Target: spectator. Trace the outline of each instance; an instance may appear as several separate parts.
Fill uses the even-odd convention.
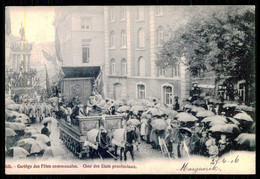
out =
[[[41,134],[43,134],[49,137],[50,133],[49,129],[47,128],[48,124],[49,123],[44,123],[44,126],[41,131]]]

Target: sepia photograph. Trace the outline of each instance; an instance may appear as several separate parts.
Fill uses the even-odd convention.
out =
[[[242,5],[238,6],[162,6],[5,6],[5,164],[5,174],[218,174],[255,174],[256,166],[255,73],[255,6]]]

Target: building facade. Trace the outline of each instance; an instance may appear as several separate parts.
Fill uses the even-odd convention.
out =
[[[157,50],[160,50],[162,42],[171,36],[168,32],[170,25],[173,30],[178,28],[182,23],[179,23],[179,17],[181,13],[180,8],[168,6],[112,6],[108,7],[73,7],[68,10],[62,9],[56,11],[56,20],[55,24],[60,42],[62,61],[63,59],[63,66],[101,66],[104,80],[105,97],[121,100],[153,98],[168,104],[173,104],[173,96],[177,96],[180,98],[185,98],[189,96],[190,82],[184,66],[180,63],[166,69],[158,68],[155,63]]]

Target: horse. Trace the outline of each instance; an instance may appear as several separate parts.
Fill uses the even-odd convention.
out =
[[[111,155],[114,157],[108,150],[111,145],[111,139],[110,135],[106,130],[100,129],[91,129],[87,134],[87,145],[88,145],[90,150],[89,153],[90,157],[93,158],[97,155],[101,158],[103,159],[104,157],[107,153]]]
[[[125,162],[127,160],[127,156],[126,155],[129,151],[133,161],[134,159],[134,155],[133,144],[137,141],[140,145],[140,133],[139,133],[137,128],[135,127],[131,129],[123,129],[125,128],[117,129],[115,130],[112,136],[112,144],[116,145],[115,146],[115,156],[118,156],[117,151],[119,146],[120,148],[120,160],[122,160],[122,154],[124,151],[124,158]]]

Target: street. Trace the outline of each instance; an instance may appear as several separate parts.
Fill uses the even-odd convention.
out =
[[[57,127],[57,123],[53,123],[51,126],[51,132],[50,137],[51,141],[51,145],[54,153],[55,159],[60,160],[65,160],[70,161],[75,160],[79,160],[78,158],[74,156],[70,150],[66,148],[65,144],[59,139],[59,128]],[[135,147],[134,151],[135,159],[139,161],[139,160],[143,160],[148,159],[152,157],[155,159],[163,157],[161,151],[158,149],[152,149],[151,145],[143,141],[141,141],[141,145],[140,143],[139,148],[138,152]],[[41,130],[43,127],[43,125],[39,123],[35,123],[31,125],[34,128],[38,131],[42,131]],[[131,160],[131,158],[130,153],[127,153],[127,159],[130,160]],[[98,157],[97,159],[93,159],[95,160],[99,159]],[[111,159],[106,159],[106,160],[110,160]],[[113,159],[112,157],[110,158]]]

